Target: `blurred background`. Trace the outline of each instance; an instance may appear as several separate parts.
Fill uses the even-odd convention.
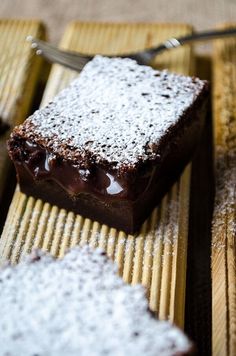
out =
[[[184,22],[192,24],[197,30],[210,28],[219,23],[236,21],[236,0],[137,0],[0,0],[0,16],[10,18],[14,17],[23,18],[42,18],[48,27],[50,39],[54,42],[58,42],[68,22],[75,19],[80,20],[109,21],[133,21],[156,22]]]

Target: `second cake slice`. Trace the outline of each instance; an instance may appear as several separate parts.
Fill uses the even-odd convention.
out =
[[[25,193],[47,201],[90,218],[130,233],[137,231],[145,219],[180,173],[190,158],[200,137],[203,126],[208,96],[208,84],[196,78],[187,77],[162,71],[157,71],[145,66],[139,66],[134,60],[117,58],[113,59],[97,56],[94,60],[87,64],[80,76],[58,95],[44,108],[36,112],[22,125],[15,128],[8,143],[10,155],[16,167],[21,190]]]

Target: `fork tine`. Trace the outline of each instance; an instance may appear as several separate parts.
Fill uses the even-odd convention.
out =
[[[92,56],[83,55],[79,53],[71,52],[67,52],[59,49],[43,41],[36,39],[35,40],[32,36],[28,36],[27,41],[31,42],[31,46],[36,52],[36,54],[41,55],[53,63],[57,63],[67,67],[74,70],[81,71],[85,65],[89,61],[92,59]]]

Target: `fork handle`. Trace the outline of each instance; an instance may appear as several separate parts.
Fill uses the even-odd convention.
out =
[[[184,36],[177,38],[171,38],[166,41],[160,45],[156,47],[151,48],[147,51],[150,58],[150,60],[158,53],[159,53],[167,49],[175,48],[183,45],[186,44],[199,41],[206,41],[214,39],[218,39],[228,37],[235,36],[236,34],[236,27],[228,29],[220,30],[211,30],[199,32]]]

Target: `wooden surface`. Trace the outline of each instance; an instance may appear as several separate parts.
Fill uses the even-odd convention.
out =
[[[28,198],[17,190],[14,196],[7,219],[0,243],[0,251],[1,261],[9,259],[14,263],[18,262],[23,255],[35,247],[39,247],[50,252],[56,256],[62,257],[67,248],[76,244],[88,243],[93,246],[101,246],[118,263],[121,274],[125,281],[133,284],[140,283],[146,286],[151,309],[156,312],[161,319],[167,318],[183,327],[184,316],[188,226],[189,204],[190,166],[188,166],[180,179],[166,196],[159,207],[154,210],[151,216],[144,224],[138,236],[127,236],[123,233],[91,221],[82,217],[50,205],[39,200]],[[157,37],[160,41],[174,34],[183,34],[191,31],[191,28],[185,25],[132,25],[126,24],[112,25],[108,24],[74,23],[67,30],[61,42],[61,47],[87,52],[119,53],[136,49],[155,44]],[[192,73],[192,52],[190,48],[180,48],[167,55],[159,56],[156,65],[187,74]],[[47,102],[77,74],[54,64],[48,83],[43,100],[43,105]]]
[[[232,356],[236,354],[236,39],[232,39],[223,42],[219,41],[215,43],[214,64],[214,128],[215,150],[215,161],[216,189],[212,233],[212,324],[213,354],[221,356],[228,355]]]
[[[45,36],[45,30],[40,22],[33,20],[0,20],[0,51],[1,55],[0,60],[0,119],[11,127],[21,122],[26,118],[33,96],[42,62],[40,59],[35,57],[25,39],[29,33],[33,33],[41,38]],[[9,161],[6,149],[6,142],[9,132],[0,136],[0,200],[3,192],[4,185],[8,176]]]

